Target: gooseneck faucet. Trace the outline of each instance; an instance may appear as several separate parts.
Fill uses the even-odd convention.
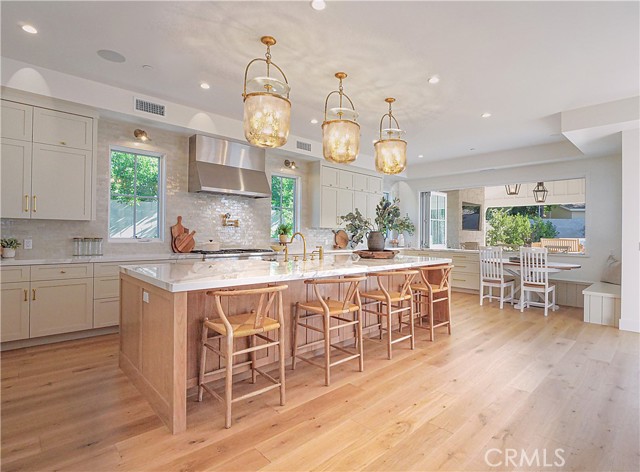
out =
[[[292,236],[288,243],[285,243],[285,253],[284,262],[288,262],[289,261],[288,256],[288,244],[292,243],[296,235],[299,235],[302,240],[303,244],[303,261],[307,261],[306,240],[304,236],[301,232],[297,232],[292,235]]]

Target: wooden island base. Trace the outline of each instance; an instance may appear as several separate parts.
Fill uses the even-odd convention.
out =
[[[197,385],[197,374],[201,323],[205,316],[215,317],[213,298],[206,295],[206,290],[171,293],[123,273],[121,277],[120,352],[120,367],[149,401],[152,406],[174,435],[186,430],[186,409],[187,389]],[[295,302],[314,298],[312,291],[302,280],[284,281],[289,288],[283,292],[286,332],[290,335],[286,342],[287,361],[291,357],[291,321]],[[226,300],[225,309],[232,313],[253,309],[258,298],[247,298]],[[258,353],[258,366],[276,365],[277,349],[270,349]],[[378,332],[378,320],[376,316],[366,315],[363,326],[365,336]],[[300,329],[298,344],[304,344],[322,339],[321,333]],[[353,329],[338,329],[332,343],[355,340]],[[338,299],[340,287],[326,286],[324,296]],[[375,280],[368,280],[360,286],[362,291],[377,287]],[[321,329],[321,318],[309,321]],[[238,373],[248,370],[248,365],[233,370]],[[220,367],[211,359],[210,365],[212,369]],[[248,359],[238,356],[235,361],[242,362]],[[261,285],[237,286],[244,288],[257,287]],[[238,340],[240,344],[248,340]]]

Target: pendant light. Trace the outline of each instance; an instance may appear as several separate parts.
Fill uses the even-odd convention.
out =
[[[262,36],[261,41],[267,48],[265,59],[257,58],[249,62],[245,70],[243,95],[244,101],[244,112],[243,123],[245,138],[252,145],[265,148],[277,148],[286,144],[290,128],[290,121],[291,103],[289,99],[290,88],[285,74],[271,59],[270,47],[276,44],[275,38],[268,36]],[[266,76],[255,77],[247,81],[248,72],[251,65],[256,62],[266,62]],[[272,66],[277,69],[285,81],[283,82],[270,76]]]
[[[536,203],[544,203],[548,194],[548,191],[545,186],[543,182],[538,182],[536,186],[533,191],[534,197],[534,199]]]
[[[330,162],[342,164],[347,164],[355,161],[359,153],[360,141],[360,126],[356,121],[358,115],[352,101],[343,91],[342,81],[348,76],[343,72],[338,72],[334,76],[339,79],[339,89],[329,93],[325,100],[324,121],[322,125],[323,139],[323,154],[325,159]],[[336,93],[339,95],[339,106],[334,108],[328,109],[332,119],[327,119],[328,106],[329,98]],[[347,100],[351,108],[343,107],[343,99]]]
[[[518,195],[520,190],[521,184],[507,184],[506,186],[505,184],[506,194],[512,196]]]
[[[391,175],[401,173],[406,167],[406,157],[407,143],[402,138],[405,132],[400,129],[398,121],[392,114],[392,104],[396,98],[386,98],[384,102],[388,103],[389,109],[388,113],[382,116],[380,123],[380,133],[379,140],[374,143],[375,153],[375,165],[378,172]],[[389,124],[388,128],[382,128],[385,117],[389,117]]]

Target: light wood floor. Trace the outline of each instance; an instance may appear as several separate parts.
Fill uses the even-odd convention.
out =
[[[554,453],[559,447],[566,462],[563,467],[523,466],[530,470],[640,470],[639,441],[639,335],[581,322],[582,310],[562,308],[545,319],[538,308],[521,313],[509,307],[501,311],[495,303],[479,308],[476,296],[455,293],[453,334],[449,337],[440,330],[435,343],[427,342],[427,332],[419,329],[416,351],[401,343],[394,346],[394,361],[385,360],[385,347],[372,340],[365,341],[365,373],[356,372],[357,362],[332,369],[332,387],[324,387],[322,371],[303,363],[293,372],[287,370],[287,405],[281,408],[276,391],[234,406],[234,427],[224,431],[222,406],[210,396],[202,403],[188,399],[189,429],[184,435],[172,436],[117,367],[117,335],[2,353],[2,470],[75,470],[79,471],[304,470],[451,470],[462,471],[519,469],[512,465],[492,468],[484,462],[488,450],[491,464],[503,458],[498,450],[513,449],[530,457],[547,449],[547,463],[555,459]]]

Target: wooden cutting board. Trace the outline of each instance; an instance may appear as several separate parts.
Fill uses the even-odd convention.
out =
[[[369,259],[390,259],[394,258],[399,251],[390,250],[376,251],[372,251],[358,250],[353,252],[358,255],[362,258]]]
[[[349,237],[347,233],[343,230],[336,230],[338,231],[334,231],[335,235],[334,240],[336,249],[342,249],[346,248],[349,242]]]
[[[195,245],[194,235],[197,233],[193,231],[190,233],[184,233],[176,238],[175,238],[174,242],[177,252],[183,253],[187,253],[194,249]]]

